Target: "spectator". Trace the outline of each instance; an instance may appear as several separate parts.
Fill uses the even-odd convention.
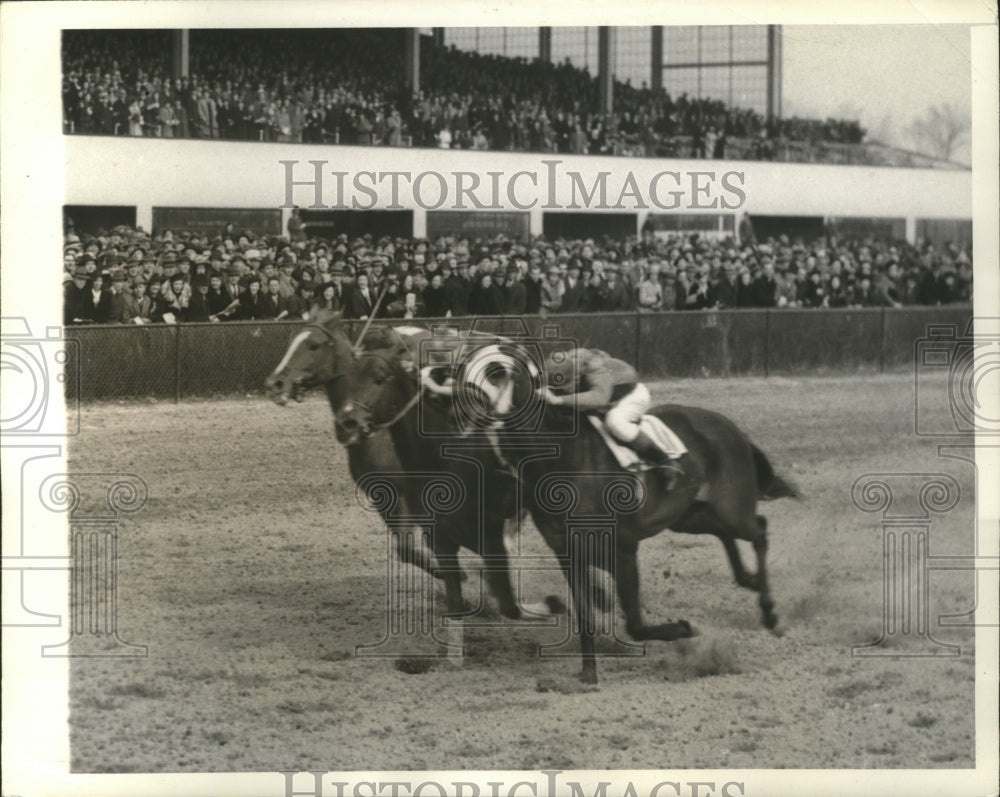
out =
[[[525,307],[524,312],[527,314],[538,314],[541,308],[542,296],[542,270],[540,264],[536,263],[532,263],[529,267],[527,276],[522,280],[525,288]]]
[[[189,287],[182,276],[176,275],[170,279],[166,295],[161,288],[161,295],[165,304],[162,314],[162,320],[168,323],[182,322],[187,320],[190,297]]]
[[[314,317],[320,312],[324,311],[337,312],[341,310],[341,304],[336,295],[336,287],[331,283],[325,283],[316,287],[317,292],[309,311],[310,316]]]
[[[64,325],[67,326],[91,322],[90,311],[90,274],[83,266],[78,266],[73,273],[72,281],[66,284],[64,290]]]
[[[548,268],[547,278],[541,283],[541,311],[543,314],[560,312],[565,288],[559,268],[555,266]]]
[[[207,322],[211,320],[210,282],[208,278],[203,275],[199,275],[192,281],[193,291],[189,300],[187,310],[183,320],[189,322]]]
[[[143,277],[139,277],[132,283],[132,290],[124,294],[125,298],[123,313],[124,323],[140,325],[149,323],[153,304],[146,291],[146,284]]]
[[[356,279],[356,283],[353,289],[346,298],[344,310],[345,317],[354,319],[367,320],[374,310],[375,297],[369,286],[368,276],[364,274],[359,274]]]
[[[434,273],[431,277],[428,285],[424,290],[422,295],[424,310],[427,316],[433,318],[441,318],[449,316],[449,309],[446,295],[443,286],[443,277],[441,273]]]
[[[655,266],[651,266],[640,283],[638,288],[637,305],[639,310],[648,312],[659,310],[663,307],[663,293],[659,278],[659,269]]]
[[[480,275],[477,284],[470,293],[468,303],[468,310],[473,315],[502,315],[504,311],[504,297],[499,288],[493,284],[492,275],[488,273]]]
[[[621,312],[629,309],[630,301],[629,290],[624,280],[620,276],[617,264],[607,263],[604,267],[605,276],[603,284],[600,289],[601,310],[609,312]]]
[[[108,322],[117,324],[122,323],[126,320],[125,315],[126,293],[126,279],[124,270],[120,268],[116,268],[110,273],[111,281],[111,287],[109,292],[108,313]]]
[[[587,287],[581,275],[578,258],[570,258],[568,262],[565,276],[563,280],[564,290],[562,295],[560,311],[564,313],[579,313],[584,311],[586,307]]]
[[[256,320],[263,317],[263,298],[261,292],[261,280],[256,274],[250,274],[247,279],[244,289],[240,296],[238,309],[236,315],[238,320]]]
[[[262,295],[260,303],[259,318],[265,320],[278,320],[285,317],[287,313],[284,300],[280,294],[280,282],[278,276],[271,276],[267,281],[267,291]]]

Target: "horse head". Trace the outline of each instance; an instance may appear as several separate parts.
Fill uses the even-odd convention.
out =
[[[290,397],[296,397],[299,391],[318,385],[326,385],[343,375],[344,370],[350,367],[353,361],[352,347],[339,313],[321,310],[317,315],[291,342],[283,358],[265,381],[265,391],[278,405],[285,405]]]
[[[419,394],[414,374],[415,368],[411,351],[392,329],[373,328],[368,332],[363,346],[352,348],[353,367],[343,372],[343,378],[327,388],[336,418],[335,428],[338,441],[345,445],[352,445],[399,420],[416,401]]]

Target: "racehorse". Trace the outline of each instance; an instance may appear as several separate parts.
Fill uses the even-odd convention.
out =
[[[637,558],[639,541],[668,529],[683,533],[716,535],[722,542],[738,585],[757,592],[763,626],[774,631],[777,625],[766,562],[768,543],[766,518],[756,513],[757,501],[798,496],[796,488],[775,473],[765,454],[730,420],[714,411],[677,405],[662,405],[651,410],[686,446],[699,476],[666,493],[656,472],[632,473],[623,469],[595,428],[573,410],[544,403],[535,414],[529,411],[537,397],[543,365],[513,346],[495,346],[497,363],[519,360],[524,367],[507,367],[507,385],[492,393],[495,418],[537,418],[535,427],[520,435],[505,427],[499,437],[507,460],[518,465],[522,499],[535,524],[564,567],[569,577],[582,653],[582,681],[596,684],[594,592],[590,581],[590,564],[607,571],[614,578],[628,633],[634,640],[674,640],[695,634],[686,619],[651,625],[642,621]],[[405,383],[405,367],[388,352],[355,373],[352,395],[360,397],[338,417],[338,424],[376,424],[398,412],[407,395],[398,385]],[[580,541],[571,539],[570,516],[578,518],[613,517],[613,543],[605,553],[579,561]],[[620,483],[623,476],[633,479],[631,502],[587,485],[595,476]],[[750,541],[756,554],[757,570],[751,574],[743,564],[736,540]],[[596,545],[583,543],[593,553]],[[459,392],[467,382],[460,378]],[[562,483],[552,481],[557,473]]]
[[[340,313],[320,311],[319,315],[293,339],[284,357],[265,381],[265,391],[279,406],[285,406],[291,398],[298,398],[304,391],[316,386],[328,387],[354,360],[353,349],[340,320]],[[355,483],[364,483],[370,478],[390,473],[399,473],[402,468],[387,431],[359,438],[356,445],[347,447],[349,470]],[[427,552],[416,548],[411,537],[400,535],[396,538],[398,557],[403,561],[440,576]],[[407,512],[403,495],[404,505],[396,508]]]
[[[429,495],[442,473],[452,477],[463,487],[456,505],[436,509],[430,543],[437,565],[419,559],[416,551],[399,551],[400,558],[431,571],[445,583],[447,613],[454,615],[466,613],[461,586],[463,576],[457,559],[460,546],[481,555],[486,582],[498,602],[502,615],[514,619],[522,616],[511,587],[503,531],[506,519],[514,514],[514,495],[495,474],[497,463],[493,448],[482,434],[450,434],[427,437],[426,429],[451,429],[448,402],[422,401],[420,419],[416,411],[421,389],[411,369],[384,385],[385,399],[397,408],[377,421],[356,422],[355,409],[367,406],[362,397],[351,397],[352,373],[361,368],[382,388],[393,362],[398,366],[401,353],[412,353],[397,331],[376,327],[367,330],[363,347],[351,344],[338,314],[328,313],[318,316],[293,339],[286,354],[265,383],[267,390],[280,405],[297,390],[322,384],[334,414],[336,437],[347,449],[352,477],[359,483],[372,474],[391,482],[410,513],[424,509]],[[414,337],[431,334],[419,331]]]

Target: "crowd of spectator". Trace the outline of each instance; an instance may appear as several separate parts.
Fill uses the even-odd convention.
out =
[[[599,114],[597,79],[584,69],[535,59],[499,57],[432,45],[429,39],[421,46],[420,92],[406,90],[403,74],[401,30],[204,30],[191,32],[190,76],[174,79],[170,73],[169,34],[162,31],[65,31],[63,37],[63,101],[65,129],[71,133],[321,143],[652,156],[727,157],[781,159],[789,142],[815,147],[862,143],[865,133],[855,120],[768,119],[757,111],[730,107],[718,100],[690,97],[615,81],[613,113]],[[739,152],[731,152],[730,142],[739,140]]]
[[[650,231],[621,240],[547,240],[542,236],[523,244],[500,235],[489,239],[442,238],[431,240],[339,236],[331,240],[312,238],[297,220],[295,236],[262,236],[232,226],[214,236],[164,230],[154,236],[126,226],[79,237],[68,225],[64,253],[65,324],[137,324],[310,318],[320,307],[339,311],[347,318],[437,318],[479,315],[685,311],[734,308],[819,308],[936,305],[971,301],[972,262],[964,248],[868,239],[842,240],[830,235],[808,241],[781,236],[761,242],[706,238],[697,234],[663,236]]]

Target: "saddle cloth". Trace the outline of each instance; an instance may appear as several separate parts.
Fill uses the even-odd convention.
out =
[[[652,415],[643,415],[639,425],[641,430],[674,460],[687,452],[687,448],[675,433],[671,430],[658,418]],[[650,470],[656,465],[643,461],[635,450],[618,441],[608,432],[602,419],[594,415],[587,415],[622,468],[636,470]]]

